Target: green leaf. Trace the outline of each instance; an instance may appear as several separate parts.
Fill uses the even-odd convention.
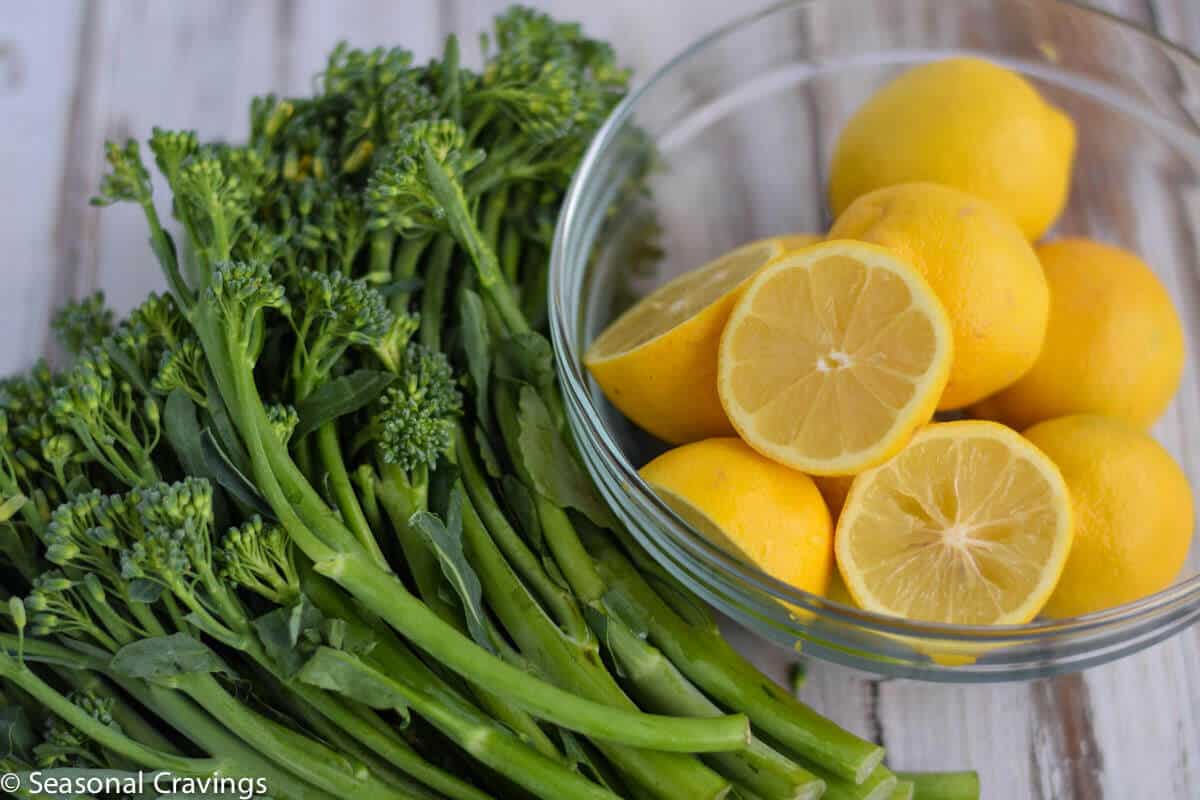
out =
[[[479,456],[488,475],[493,478],[499,478],[504,474],[498,457],[486,432],[482,427],[477,425],[475,429],[475,437]]]
[[[319,630],[325,620],[321,612],[307,600],[303,595],[298,602],[289,607],[277,608],[253,620],[252,625],[269,658],[277,665],[285,677],[291,677],[299,671],[309,657],[313,647],[321,642]]]
[[[0,522],[6,522],[9,520],[23,508],[29,499],[24,495],[19,493],[6,498],[0,504]]]
[[[460,301],[461,335],[471,381],[473,385],[476,405],[476,418],[486,427],[490,418],[488,406],[488,391],[492,361],[490,336],[487,325],[487,318],[483,301],[473,290],[463,290]]]
[[[575,770],[592,781],[615,793],[616,789],[606,776],[600,766],[600,761],[589,751],[588,747],[582,739],[566,729],[556,728],[562,747],[563,755]]]
[[[511,475],[504,475],[500,480],[501,492],[509,508],[516,519],[517,525],[525,540],[538,552],[544,554],[545,550],[540,520],[537,514],[534,498],[528,488],[518,479]]]
[[[526,331],[504,339],[500,344],[500,357],[497,364],[497,375],[504,380],[530,384],[542,391],[551,390],[555,383],[555,373],[552,347],[545,337],[535,331]]]
[[[536,390],[530,385],[521,385],[519,398],[516,445],[523,472],[538,493],[557,505],[577,510],[598,526],[611,528],[614,524],[610,511],[596,492],[593,483],[584,472],[554,423],[549,411]]]
[[[32,727],[23,707],[13,704],[0,707],[0,760],[16,757],[24,759],[28,758],[36,742],[36,738]]]
[[[164,433],[186,473],[190,475],[209,477],[205,471],[205,462],[200,442],[201,428],[197,418],[197,406],[184,390],[176,388],[169,393],[164,404],[163,421]]]
[[[462,520],[462,493],[456,489],[451,494],[445,524],[437,517],[427,511],[417,511],[408,523],[421,533],[438,559],[443,573],[462,605],[472,638],[481,646],[494,652],[494,648],[488,633],[482,602],[482,588],[478,577],[466,558],[463,543]]]
[[[138,578],[130,581],[128,585],[128,595],[130,600],[137,603],[150,604],[157,602],[163,592],[163,587],[159,584],[153,581],[142,578]]]
[[[265,519],[274,520],[275,516],[273,510],[261,495],[256,487],[234,463],[226,451],[222,447],[210,428],[205,428],[200,435],[200,451],[203,458],[203,475],[218,484],[244,505]]]
[[[156,680],[184,674],[207,673],[231,673],[219,656],[204,644],[184,632],[170,635],[138,640],[123,647],[113,656],[110,665],[112,671],[125,677]]]
[[[297,673],[298,680],[325,690],[336,692],[374,709],[399,711],[407,720],[408,705],[404,692],[398,691],[399,683],[362,662],[357,656],[327,647],[319,647]]]
[[[245,474],[250,473],[250,464],[249,457],[240,439],[216,382],[210,370],[206,374],[206,403],[209,417],[212,421],[211,427],[215,432],[228,461],[236,467],[238,472]]]
[[[396,376],[392,373],[376,370],[362,369],[322,384],[297,407],[299,422],[293,434],[293,440],[298,440],[330,421],[363,408],[379,397]]]

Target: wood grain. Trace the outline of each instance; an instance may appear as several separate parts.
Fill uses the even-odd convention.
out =
[[[8,372],[47,352],[47,315],[60,298],[102,287],[121,310],[129,307],[162,282],[145,246],[143,225],[134,209],[94,210],[85,204],[102,171],[101,140],[146,134],[152,125],[193,127],[206,136],[233,136],[244,127],[247,102],[254,93],[305,91],[334,41],[345,38],[360,46],[403,43],[423,59],[435,54],[445,33],[459,34],[467,58],[478,57],[477,33],[487,17],[508,5],[508,0],[216,0],[204,3],[167,3],[150,0],[6,4],[0,23],[0,169],[5,178],[5,212],[0,218],[6,313],[0,317],[0,371]],[[810,664],[804,699],[849,728],[888,746],[893,765],[906,769],[977,767],[993,800],[1126,800],[1132,798],[1191,800],[1200,796],[1200,633],[1193,629],[1120,662],[1066,678],[987,687],[952,687],[888,680],[825,664]],[[742,13],[742,5],[724,0],[608,0],[545,0],[538,5],[585,22],[591,32],[617,42],[622,58],[642,76],[701,34]],[[1195,254],[1200,236],[1200,188],[1180,185],[1177,196],[1137,197],[1138,238],[1152,255],[1187,248]],[[817,196],[833,135],[855,101],[832,91],[807,95],[812,123],[790,133],[804,143],[799,178],[809,196]],[[1200,3],[1195,0],[1103,0],[1096,4],[1191,48],[1200,48]],[[1200,475],[1200,384],[1193,375],[1159,431],[1193,476]],[[773,677],[785,678],[791,656],[734,634]],[[1177,296],[1200,297],[1200,272],[1172,275]],[[756,180],[769,180],[771,165],[754,161],[752,176],[740,192],[753,203]],[[818,208],[803,208],[794,223],[808,228],[821,222]],[[1200,321],[1200,309],[1189,309],[1190,319]]]

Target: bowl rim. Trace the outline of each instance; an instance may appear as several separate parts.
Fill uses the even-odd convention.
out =
[[[555,361],[569,403],[575,407],[576,435],[585,435],[598,450],[602,460],[632,502],[676,545],[717,573],[716,580],[727,583],[732,579],[774,599],[835,622],[872,633],[944,643],[975,643],[994,646],[1007,642],[1036,643],[1048,638],[1096,635],[1165,616],[1170,610],[1200,604],[1200,573],[1145,598],[1108,609],[1070,618],[1041,620],[1019,625],[965,625],[908,620],[855,608],[793,587],[716,547],[677,516],[642,479],[601,420],[601,414],[592,399],[572,331],[559,298],[569,298],[565,287],[569,244],[585,221],[581,216],[582,196],[599,160],[637,108],[640,100],[652,89],[701,52],[742,29],[786,9],[820,5],[833,0],[781,0],[722,25],[688,45],[643,80],[618,104],[592,140],[571,182],[558,219],[552,245],[548,286],[549,324]],[[1133,22],[1108,11],[1084,5],[1081,0],[1033,0],[1046,5],[1064,7],[1075,13],[1093,16],[1160,47],[1200,72],[1200,56]]]

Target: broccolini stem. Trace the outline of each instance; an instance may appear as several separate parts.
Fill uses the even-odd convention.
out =
[[[473,683],[507,698],[540,718],[596,738],[647,748],[689,753],[740,749],[746,744],[749,727],[744,715],[732,715],[715,719],[680,719],[651,715],[587,700],[532,676],[490,654],[439,617],[406,589],[396,576],[373,563],[292,462],[282,442],[273,434],[247,358],[226,360],[242,436],[249,451],[257,485],[294,542],[312,560],[317,571],[341,584],[368,609],[375,613],[427,653]]]
[[[850,781],[863,781],[882,761],[883,749],[848,732],[809,708],[765,677],[728,644],[710,620],[702,624],[689,624],[664,602],[606,534],[587,536],[587,545],[606,584],[605,602],[613,607],[615,615],[648,632],[650,642],[665,654],[681,672],[718,703],[745,710],[757,728],[789,752],[825,766],[831,773]]]
[[[555,682],[578,694],[619,709],[635,710],[636,706],[622,691],[600,660],[592,637],[580,641],[566,637],[553,623],[512,570],[492,540],[469,499],[463,502],[463,532],[468,555],[479,576],[490,606],[500,619],[521,652],[527,654],[533,664]],[[598,746],[615,766],[632,781],[653,794],[668,799],[677,797],[720,798],[728,791],[728,783],[694,759],[677,754],[641,750],[600,741]]]
[[[980,785],[978,773],[974,771],[961,771],[959,772],[900,772],[896,774],[900,780],[914,783],[916,800],[978,800],[980,796]]]
[[[812,765],[813,771],[825,779],[827,786],[825,794],[821,797],[825,800],[889,800],[898,782],[897,777],[881,763],[863,781],[856,783],[843,777],[827,772],[818,766]]]
[[[437,660],[474,683],[506,697],[538,717],[593,738],[647,748],[687,753],[741,749],[747,740],[748,725],[742,715],[730,715],[714,720],[680,719],[644,714],[585,699],[534,677],[488,653],[445,622],[414,597],[393,576],[383,572],[355,553],[341,553],[313,564],[317,572],[338,582],[366,607]]]
[[[444,599],[440,590],[442,581],[439,564],[420,534],[408,523],[414,513],[427,507],[425,475],[417,476],[411,481],[398,466],[384,464],[381,470],[381,479],[378,494],[397,533],[409,568],[412,573],[422,599],[445,620],[461,632],[466,632],[466,624],[459,610]],[[540,752],[552,757],[559,757],[558,750],[538,724],[527,712],[510,704],[507,700],[479,686],[471,686],[472,692],[485,710],[515,731]]]
[[[721,715],[721,710],[684,677],[669,660],[616,618],[609,615],[605,621],[604,643],[608,646],[627,681],[633,685],[635,696],[652,710],[679,716],[708,717]],[[763,800],[813,800],[821,796],[826,784],[809,771],[764,744],[753,737],[746,751],[710,754],[704,760],[742,789],[748,789]]]
[[[79,691],[95,693],[112,700],[113,704],[111,712],[113,719],[124,733],[137,741],[154,749],[179,755],[183,755],[175,745],[164,736],[132,705],[127,701],[96,673],[84,669],[56,666],[51,669],[64,683]]]
[[[421,257],[432,240],[432,235],[421,235],[404,239],[396,253],[392,267],[391,276],[392,280],[398,282],[405,282],[414,280],[417,273],[417,267]],[[392,312],[398,314],[406,312],[411,296],[411,289],[394,292],[389,301],[389,307]]]
[[[325,471],[328,488],[342,516],[343,522],[367,552],[382,565],[387,563],[385,557],[358,500],[344,461],[335,422],[331,420],[320,426],[314,434],[315,444]]]
[[[151,748],[130,738],[115,728],[104,724],[86,712],[45,682],[26,666],[6,654],[0,654],[0,676],[8,680],[29,694],[53,713],[108,750],[143,766],[167,770],[184,775],[200,776],[213,774],[223,768],[220,759],[206,758],[202,759],[185,757]]]
[[[487,243],[476,225],[467,205],[461,185],[453,179],[426,148],[424,154],[424,168],[432,190],[439,204],[446,214],[446,222],[453,236],[468,254],[478,271],[480,286],[496,308],[504,324],[510,333],[526,332],[529,327],[501,271],[494,251]]]
[[[466,433],[461,424],[455,427],[455,453],[467,494],[491,536],[508,561],[568,635],[578,638],[586,635],[586,623],[570,591],[551,579],[537,557],[509,522],[496,500],[476,459],[474,448],[470,446]]]
[[[431,350],[440,351],[443,321],[443,311],[456,244],[451,236],[440,236],[435,242],[425,272],[424,284],[421,295],[420,325],[419,334],[421,344]]]
[[[467,720],[436,699],[423,694],[407,681],[407,674],[373,669],[367,663],[351,661],[352,656],[337,651],[333,657],[342,659],[347,665],[370,671],[374,679],[388,685],[419,714],[444,732],[474,758],[498,771],[535,795],[546,800],[617,800],[616,796],[560,763],[525,745],[511,733],[493,724],[481,724]]]
[[[252,711],[243,703],[226,692],[210,675],[194,673],[175,677],[178,687],[216,717],[238,737],[284,766],[302,779],[336,796],[346,796],[365,791],[372,798],[407,800],[408,795],[381,780],[362,765],[320,743]]]
[[[292,800],[335,800],[335,796],[307,783],[235,736],[209,716],[203,709],[181,693],[154,685],[113,675],[112,680],[136,698],[154,713],[197,745],[210,753],[222,753],[226,764],[222,774],[234,777],[262,778],[266,781],[271,794]]]
[[[458,608],[438,591],[442,581],[441,569],[436,557],[424,540],[421,533],[409,523],[414,514],[427,509],[427,470],[423,467],[411,479],[398,464],[381,464],[377,494],[400,543],[405,562],[414,580],[418,595],[446,622],[462,630]]]
[[[387,274],[390,270],[392,264],[396,235],[392,230],[382,229],[372,232],[369,241],[369,255],[368,274],[374,275]]]

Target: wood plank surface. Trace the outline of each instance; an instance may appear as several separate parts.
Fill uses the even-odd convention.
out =
[[[509,0],[214,0],[198,3],[145,0],[52,0],[6,4],[0,18],[0,173],[5,176],[0,238],[5,290],[0,325],[0,371],[9,372],[53,351],[46,332],[49,312],[63,298],[102,287],[120,310],[130,307],[162,282],[145,246],[143,224],[132,207],[99,211],[86,205],[102,171],[101,144],[107,138],[146,134],[152,125],[196,127],[205,137],[234,135],[244,127],[247,102],[254,93],[304,91],[335,41],[344,38],[359,46],[401,43],[423,59],[436,52],[445,33],[459,33],[467,58],[478,57],[477,33]],[[811,663],[803,697],[847,727],[887,745],[893,765],[903,769],[978,768],[991,800],[1194,800],[1200,796],[1200,631],[1194,628],[1120,662],[1066,677],[1023,684],[957,687],[888,680],[825,664]],[[701,34],[743,13],[743,4],[720,0],[541,0],[534,4],[583,21],[594,34],[614,41],[623,59],[642,76]],[[1200,3],[1195,0],[1097,0],[1096,4],[1192,49],[1200,49]],[[1173,247],[1172,236],[1200,242],[1200,198],[1194,187],[1175,199],[1139,198],[1139,239],[1150,247]],[[1192,382],[1158,431],[1194,476],[1200,474],[1200,391]],[[830,143],[817,125],[799,135],[812,138],[810,163],[800,166],[801,181],[819,189]],[[735,632],[740,642],[777,678],[785,678],[791,657]],[[838,119],[837,97],[813,95],[814,115]],[[769,179],[769,163],[754,169]]]

